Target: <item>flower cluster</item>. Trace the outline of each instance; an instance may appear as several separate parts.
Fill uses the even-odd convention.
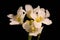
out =
[[[49,19],[47,18],[51,16],[50,15],[49,11],[44,9],[45,8],[40,8],[40,6],[39,6],[35,8],[34,8],[30,5],[25,5],[25,10],[21,7],[20,6],[18,10],[17,11],[17,15],[10,14],[6,16],[9,17],[11,22],[10,21],[10,25],[16,25],[21,24],[23,28],[24,30],[25,28],[25,32],[26,30],[29,34],[29,36],[38,36],[36,35],[41,34],[43,28],[42,24],[44,24],[48,25],[52,24],[52,21]],[[24,20],[25,16],[26,16],[31,20],[26,20],[24,23]]]

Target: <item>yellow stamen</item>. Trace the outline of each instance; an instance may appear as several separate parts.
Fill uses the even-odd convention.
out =
[[[15,20],[17,20],[19,22],[21,22],[21,18],[17,15],[15,16]]]
[[[33,24],[32,26],[33,20],[29,20],[31,21],[27,20],[27,22],[30,26],[29,32],[35,32],[36,30],[35,26]]]
[[[36,28],[32,26],[31,28],[31,32],[35,32],[35,30]]]
[[[35,32],[36,30],[36,28],[32,26],[30,26],[29,32]]]
[[[41,17],[37,17],[36,20],[36,22],[41,22],[43,19],[43,17],[39,16]]]
[[[29,25],[31,25],[33,21],[34,20],[29,20],[31,21],[27,20],[26,20],[28,24],[29,22]]]
[[[33,22],[33,20],[30,20],[30,26]]]
[[[20,17],[18,17],[17,20],[19,23],[21,21]]]

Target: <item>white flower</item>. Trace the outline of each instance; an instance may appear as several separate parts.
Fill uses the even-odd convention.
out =
[[[53,22],[49,19],[47,18],[51,16],[50,15],[49,11],[44,9],[45,8],[40,8],[38,5],[38,7],[34,9],[34,13],[31,13],[30,15],[33,20],[34,20],[34,23],[36,26],[41,25],[38,27],[37,28],[41,27],[42,23],[46,24],[47,25],[53,24],[51,23]],[[46,12],[45,13],[45,11],[46,11]]]
[[[25,4],[25,8],[27,16],[27,17],[31,19],[31,18],[30,14],[33,13],[33,7],[32,6],[27,4],[26,6]]]
[[[26,14],[25,9],[24,11],[22,7],[19,7],[18,12],[17,10],[17,15],[10,14],[6,16],[9,17],[11,22],[10,21],[10,25],[15,25],[22,24],[25,16]]]
[[[38,36],[36,35],[41,34],[43,27],[37,28],[35,27],[34,22],[33,20],[29,21],[28,20],[24,23],[22,24],[24,25],[22,25],[24,29],[28,32],[29,32],[29,36]]]

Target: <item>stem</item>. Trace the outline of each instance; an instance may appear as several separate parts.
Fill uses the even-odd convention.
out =
[[[31,40],[32,38],[32,36],[28,36],[28,40]]]
[[[40,38],[40,35],[39,33],[37,40],[41,39]]]

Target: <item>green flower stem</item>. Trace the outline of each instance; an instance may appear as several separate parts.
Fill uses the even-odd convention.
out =
[[[39,33],[37,40],[41,39],[40,38],[40,35]]]
[[[32,38],[32,36],[28,36],[28,40],[31,40]]]

